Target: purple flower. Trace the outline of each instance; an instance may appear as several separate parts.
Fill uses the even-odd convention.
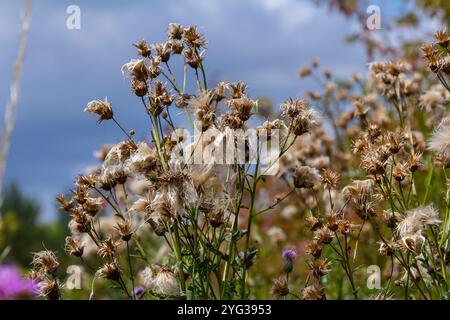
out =
[[[33,298],[36,294],[36,285],[30,280],[23,279],[20,274],[18,269],[12,265],[0,265],[0,300],[12,299],[29,298]]]
[[[297,258],[297,252],[293,249],[285,249],[282,253],[282,258],[284,259],[292,262],[293,261]]]
[[[135,288],[134,291],[135,295],[138,297],[140,297],[145,291],[145,289],[143,287],[139,286]]]

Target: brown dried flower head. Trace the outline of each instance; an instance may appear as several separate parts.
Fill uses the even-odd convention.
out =
[[[105,101],[97,99],[89,102],[86,107],[85,106],[84,112],[95,114],[99,116],[98,122],[100,123],[105,120],[108,120],[113,118],[113,111],[110,103],[105,100]]]
[[[321,180],[325,185],[325,187],[332,189],[336,189],[338,181],[339,181],[340,175],[339,173],[333,170],[326,168],[322,170],[321,176]]]
[[[285,276],[281,276],[281,277],[274,279],[271,291],[271,294],[274,298],[278,299],[287,296],[290,292],[287,281]]]
[[[435,34],[436,43],[440,46],[445,49],[448,48],[450,40],[450,38],[447,34],[446,30],[444,29],[437,31]]]
[[[32,265],[37,268],[44,271],[46,273],[52,274],[56,273],[57,270],[60,265],[60,264],[57,259],[55,253],[49,250],[44,250],[33,254],[33,255]]]
[[[80,257],[83,255],[84,249],[84,245],[76,238],[72,236],[70,236],[65,238],[65,249],[68,254],[76,257]]]
[[[148,58],[151,54],[151,48],[147,43],[145,40],[142,40],[132,45],[134,46],[138,49],[138,53],[140,56]]]
[[[118,267],[116,262],[114,261],[115,262],[106,263],[104,266],[97,270],[96,275],[97,276],[101,278],[103,278],[115,281],[119,280],[120,276],[120,271]]]
[[[318,285],[314,284],[303,289],[301,293],[301,299],[306,300],[324,300],[326,299],[324,289]]]

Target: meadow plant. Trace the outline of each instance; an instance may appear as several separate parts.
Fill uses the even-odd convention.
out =
[[[449,37],[445,31],[436,32],[435,43],[422,46],[425,58],[414,65],[405,60],[371,62],[367,81],[357,74],[347,81],[338,81],[331,70],[321,70],[317,59],[298,73],[301,78],[311,77],[317,81],[320,91],[307,91],[307,99],[285,99],[279,111],[266,110],[248,94],[247,85],[241,82],[219,82],[213,85],[205,77],[206,38],[195,28],[170,23],[165,43],[150,44],[144,41],[136,42],[138,57],[123,65],[122,72],[129,80],[141,112],[148,118],[150,141],[136,141],[134,130],[127,130],[115,116],[112,102],[96,99],[86,104],[85,112],[97,115],[98,122],[113,121],[126,140],[102,148],[97,154],[101,166],[78,176],[69,196],[60,194],[57,198],[62,210],[70,215],[70,235],[66,240],[66,252],[81,260],[93,273],[90,298],[97,298],[95,288],[98,281],[110,281],[123,298],[136,299],[239,299],[267,297],[288,299],[441,299],[449,297],[448,267],[450,262],[449,231],[450,185],[446,171],[450,166],[450,121],[447,115],[450,93],[447,80],[450,73]],[[61,298],[61,282],[57,279],[58,261],[52,252],[35,253],[33,278],[40,280],[40,294],[49,298]],[[382,268],[382,287],[374,291],[366,287],[366,267],[372,263]],[[179,133],[189,127],[194,134]],[[258,286],[268,288],[261,295]]]

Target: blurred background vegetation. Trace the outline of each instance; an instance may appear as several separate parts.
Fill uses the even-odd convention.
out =
[[[5,191],[3,204],[0,209],[0,252],[8,252],[4,258],[4,262],[10,262],[25,267],[30,264],[32,256],[32,252],[36,252],[41,250],[43,246],[58,253],[63,253],[64,240],[68,233],[67,225],[69,217],[66,215],[58,215],[57,219],[50,223],[42,223],[40,220],[40,208],[37,200],[29,198],[21,192],[19,187],[12,183]],[[60,257],[63,263],[65,255],[61,254]]]

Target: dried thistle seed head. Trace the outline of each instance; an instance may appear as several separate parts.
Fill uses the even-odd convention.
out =
[[[236,83],[230,83],[228,87],[229,87],[230,92],[232,100],[233,99],[238,99],[247,96],[247,84],[243,82],[238,82]]]
[[[332,189],[336,189],[340,176],[340,174],[333,170],[326,168],[327,169],[323,169],[321,175],[321,179],[322,183],[324,183],[326,187]]]
[[[422,155],[422,153],[417,153],[410,155],[408,157],[407,163],[407,167],[410,171],[411,172],[416,172],[416,171],[424,166],[420,159],[421,159]]]
[[[191,48],[186,48],[188,49],[184,49],[182,53],[185,59],[185,61],[188,65],[194,69],[199,69],[200,65],[204,58],[205,51],[202,51],[199,53],[195,50]]]
[[[57,270],[60,265],[60,264],[57,259],[55,253],[49,250],[44,250],[33,254],[33,255],[32,265],[37,268],[44,271],[46,273],[52,274],[56,273]]]
[[[148,174],[156,170],[159,163],[159,159],[157,155],[157,151],[151,148],[147,143],[143,142],[138,142],[137,149],[131,156],[127,161],[127,166],[130,171],[135,173]]]
[[[345,199],[353,203],[361,203],[365,202],[370,199],[373,193],[373,181],[369,179],[364,180],[355,180],[349,185],[345,187],[342,191]]]
[[[387,145],[389,150],[392,154],[396,154],[400,151],[403,146],[405,142],[406,138],[405,134],[401,131],[400,130],[393,132],[389,132],[387,135]]]
[[[164,43],[162,43],[154,44],[153,47],[157,55],[160,57],[161,61],[162,62],[166,63],[165,62],[169,61],[171,53],[171,48],[170,43],[166,42]]]
[[[388,227],[392,229],[395,228],[398,222],[401,217],[401,214],[391,209],[389,209],[383,211],[382,220]]]
[[[431,113],[435,113],[443,111],[450,100],[450,95],[448,91],[444,91],[439,88],[432,88],[420,95],[419,100],[419,107]]]
[[[361,80],[361,74],[359,73],[354,73],[352,76],[352,81],[356,82],[360,82]]]
[[[292,100],[294,99],[290,98],[286,100],[281,104],[281,106],[282,114],[292,119],[295,118],[301,113],[310,108],[309,103],[307,100],[303,99],[298,99]]]
[[[397,180],[399,182],[403,181],[407,175],[407,167],[402,163],[398,162],[394,165],[393,169],[392,174],[396,181]]]
[[[313,241],[308,242],[306,246],[306,253],[311,255],[316,258],[320,257],[323,247],[322,243],[316,240],[311,240]]]
[[[430,150],[434,151],[440,159],[442,163],[446,165],[450,163],[450,118],[446,117],[441,120],[441,122],[435,129],[428,145]]]
[[[231,99],[227,100],[227,104],[230,108],[231,110],[235,112],[236,116],[240,118],[240,120],[244,122],[248,120],[249,119],[251,115],[251,111],[257,106],[257,102],[252,100],[245,96],[241,98]]]
[[[132,84],[132,89],[136,96],[140,97],[144,97],[147,95],[148,91],[148,86],[146,81],[139,80],[137,79],[133,79]]]
[[[131,238],[133,233],[132,228],[132,227],[129,221],[125,221],[121,222],[118,222],[117,224],[117,228],[120,236],[123,241],[128,242]]]
[[[37,284],[39,295],[46,298],[50,300],[59,300],[60,298],[60,286],[57,280],[51,279],[47,277],[45,277]]]
[[[369,175],[382,175],[386,170],[386,162],[387,148],[383,146],[377,149],[372,148],[368,149],[362,154],[360,167],[365,170],[366,170]]]
[[[432,72],[437,73],[442,69],[442,65],[441,64],[442,60],[436,55],[437,56],[433,56],[428,59],[428,66]]]
[[[171,39],[167,41],[168,45],[170,48],[173,54],[181,55],[183,51],[184,47],[182,40]]]
[[[75,201],[80,205],[84,204],[89,196],[89,192],[86,187],[80,186],[78,186],[75,190],[71,190],[71,191],[73,194],[73,201]]]
[[[281,276],[281,277],[274,279],[271,291],[271,295],[276,299],[278,299],[284,297],[289,294],[290,291],[288,285],[287,281],[285,276]]]
[[[167,231],[167,225],[169,224],[171,216],[172,216],[168,200],[165,198],[156,199],[151,205],[150,210],[146,217],[146,220],[150,225],[156,234],[160,236],[164,236]]]
[[[330,79],[332,78],[333,74],[331,70],[330,69],[326,69],[323,71],[323,76],[324,74],[325,78]]]
[[[151,54],[151,48],[147,43],[145,40],[142,40],[132,45],[135,46],[138,50],[138,55],[148,58]]]
[[[145,81],[148,79],[149,75],[149,70],[144,60],[142,59],[132,59],[127,63],[126,63],[121,67],[121,71],[124,76],[128,74],[134,79],[140,80],[141,81]]]
[[[343,235],[350,235],[352,231],[353,226],[349,221],[345,219],[342,219],[338,221],[338,231]]]
[[[426,43],[421,46],[421,49],[425,58],[429,59],[429,58],[434,56],[437,54],[437,50],[434,48],[433,44],[429,43]]]
[[[34,285],[42,281],[46,275],[45,274],[42,270],[36,270],[32,269],[27,272],[26,278],[32,281]]]
[[[304,300],[326,300],[324,289],[318,285],[314,284],[303,289],[301,293],[301,299]]]
[[[115,262],[107,263],[102,267],[96,271],[96,276],[107,279],[115,281],[119,280],[120,276],[120,271],[116,262],[114,261]]]
[[[298,136],[308,133],[314,128],[318,125],[319,122],[315,111],[311,109],[308,109],[298,114],[298,116],[292,119],[291,124],[290,123],[292,130],[293,134],[297,135]]]
[[[261,125],[256,128],[258,134],[260,134],[267,135],[267,139],[270,141],[273,137],[282,139],[282,140],[286,138],[287,137],[288,129],[284,121],[280,119],[276,119],[272,121],[266,121]]]
[[[399,249],[406,253],[411,252],[417,255],[420,254],[423,245],[425,241],[425,239],[420,233],[402,238],[398,243]]]
[[[398,247],[398,245],[394,242],[391,241],[387,242],[380,241],[379,244],[379,252],[381,256],[391,256]]]
[[[206,41],[204,37],[198,30],[196,26],[190,26],[183,29],[183,39],[190,48],[197,49],[204,48],[206,44]]]
[[[151,269],[147,268],[144,273],[144,282],[146,287],[151,290],[160,295],[167,296],[180,296],[181,293],[178,280],[178,276],[174,269],[170,267],[164,266],[163,267],[157,266],[152,266],[153,272]]]
[[[315,240],[320,243],[325,244],[329,244],[333,240],[334,236],[333,232],[327,227],[322,227],[314,232],[314,240]]]
[[[70,199],[70,201],[65,198],[64,193],[63,195],[62,193],[57,195],[56,199],[60,205],[59,209],[62,211],[66,211],[67,212],[71,210],[73,205],[72,201]]]
[[[214,89],[214,100],[218,102],[219,102],[225,98],[226,96],[226,90],[229,89],[230,85],[228,82],[220,81],[222,82],[217,83]]]
[[[357,154],[358,153],[362,153],[366,151],[369,147],[369,141],[364,136],[360,136],[360,137],[352,142],[352,146],[351,148],[353,153]]]
[[[112,174],[112,178],[115,182],[117,184],[121,185],[125,184],[126,180],[127,180],[128,176],[124,169],[116,169]]]
[[[330,263],[331,262],[325,259],[317,259],[312,261],[308,261],[308,265],[311,270],[312,275],[316,278],[318,279],[326,275],[330,271],[329,267]]]
[[[335,97],[338,101],[342,101],[347,100],[349,94],[348,90],[344,89],[339,89],[336,93]]]
[[[149,75],[151,79],[153,79],[157,77],[161,74],[162,70],[160,66],[161,60],[160,56],[155,56],[151,58],[151,64],[149,68]]]
[[[448,48],[450,42],[450,38],[447,34],[446,29],[444,29],[437,31],[435,34],[436,43],[443,48],[446,49]]]
[[[167,34],[169,39],[176,40],[181,40],[183,36],[184,30],[183,26],[179,24],[175,23],[170,23],[167,30]]]
[[[75,184],[79,187],[84,188],[92,188],[94,185],[95,187],[95,177],[92,175],[83,175],[81,174],[77,176]]]
[[[225,113],[224,113],[221,118],[221,125],[224,127],[228,127],[234,130],[241,129],[243,128],[245,124],[239,116],[236,111],[229,111]]]
[[[306,223],[307,223],[310,230],[313,231],[314,231],[322,227],[322,222],[317,218],[313,216],[310,216],[306,218]]]
[[[117,183],[112,174],[102,174],[99,178],[98,182],[101,189],[106,190],[104,191],[109,191],[115,187]]]
[[[71,215],[72,219],[69,223],[69,229],[70,229],[72,233],[82,233],[89,232],[91,229],[91,225],[92,217],[81,211],[77,209],[78,210],[72,210],[72,214]]]
[[[320,180],[320,175],[317,169],[306,166],[300,166],[295,169],[293,176],[294,186],[297,188],[305,188],[309,189],[314,188]]]
[[[82,205],[83,210],[87,213],[92,216],[95,216],[102,208],[102,200],[99,198],[94,198],[88,197],[84,203]]]
[[[182,109],[188,106],[189,105],[191,96],[187,93],[183,93],[179,95],[175,101],[175,106],[181,109]]]
[[[108,120],[113,118],[113,112],[111,104],[105,100],[105,101],[97,99],[89,102],[85,108],[84,111],[85,112],[93,114],[97,114],[99,116],[98,123],[100,123],[105,120]]]
[[[300,78],[304,78],[310,75],[311,73],[311,71],[309,67],[304,67],[300,69],[298,73]]]
[[[72,255],[76,257],[80,257],[83,255],[84,249],[84,245],[81,241],[76,238],[72,236],[69,236],[65,238],[65,249],[67,253],[67,254]]]
[[[152,193],[151,192],[147,192],[147,194],[143,197],[139,197],[133,204],[130,208],[129,211],[131,213],[144,212],[148,212],[152,203],[153,199]]]
[[[321,96],[320,92],[308,90],[306,93],[311,100],[317,101],[321,99]]]
[[[205,131],[213,124],[216,117],[215,112],[215,107],[213,104],[213,91],[209,90],[199,92],[199,95],[193,99],[190,100],[189,107],[195,113],[199,127],[204,131]]]
[[[339,226],[339,216],[337,212],[331,211],[326,214],[326,227],[332,231],[337,231]]]
[[[113,257],[114,255],[117,251],[119,247],[119,242],[115,240],[113,240],[111,236],[107,236],[109,237],[107,239],[102,241],[97,253],[100,256],[104,258],[109,257]]]
[[[427,226],[437,225],[441,222],[439,219],[439,212],[431,205],[426,206],[422,206],[411,210],[406,211],[404,218],[398,223],[397,227],[397,231],[401,238],[404,239],[409,237],[413,238],[417,235],[421,235],[423,229]]]
[[[174,96],[172,96],[166,86],[166,84],[158,80],[157,79],[154,83],[154,90],[149,92],[148,95],[151,100],[150,107],[151,105],[151,109],[156,109],[156,107],[152,105],[157,105],[160,110],[159,113],[154,114],[159,115],[162,110],[163,107],[166,107],[171,105],[174,99]]]

